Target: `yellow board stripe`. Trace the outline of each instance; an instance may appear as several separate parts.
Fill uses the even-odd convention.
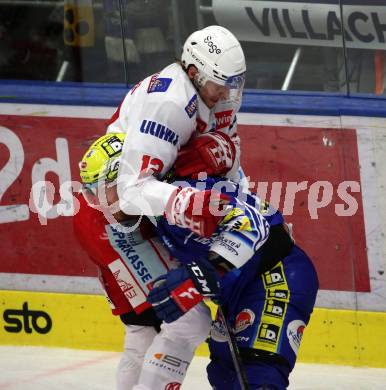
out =
[[[119,318],[113,317],[104,296],[76,294],[64,294],[39,292],[1,291],[0,296],[1,313],[0,344],[15,345],[36,345],[56,347],[118,351],[122,351],[124,331]],[[305,331],[300,349],[298,361],[305,362],[352,365],[357,366],[386,367],[386,338],[382,336],[386,327],[386,313],[316,308]],[[201,345],[196,353],[200,356],[208,356],[207,345]],[[52,320],[51,328],[47,331],[47,315]],[[216,306],[210,304],[213,313]]]
[[[35,292],[1,291],[1,317],[0,344],[53,346],[75,348],[109,350],[113,351],[122,349],[124,332],[119,318],[113,316],[104,296]],[[33,318],[36,318],[37,328],[43,328],[46,324],[39,312],[47,313],[52,321],[52,328],[48,333],[42,334],[37,329],[33,328]],[[26,332],[25,323],[31,328],[31,333]],[[22,323],[22,329],[17,332],[17,327]],[[26,302],[28,311],[22,310]],[[19,310],[19,314],[14,312]]]

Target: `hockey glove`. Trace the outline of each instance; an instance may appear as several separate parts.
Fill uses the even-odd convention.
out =
[[[200,191],[191,187],[178,188],[171,196],[166,207],[165,214],[169,224],[179,226],[183,228],[188,228],[195,233],[204,237],[210,237],[215,231],[219,223],[227,213],[227,207],[224,205],[229,202],[230,198],[226,195],[213,190]]]
[[[176,320],[200,302],[206,297],[217,298],[220,293],[220,285],[216,270],[209,264],[199,264],[192,262],[180,268],[171,270],[166,274],[159,277],[153,282],[153,287],[148,296],[147,300],[153,307],[158,317],[168,323]]]
[[[220,176],[226,174],[232,167],[234,163],[236,155],[236,149],[234,144],[230,137],[226,134],[221,132],[212,132],[198,136],[190,141],[186,146],[182,147],[177,157],[175,164],[175,175],[182,177],[195,177],[201,172],[205,172],[210,176]]]

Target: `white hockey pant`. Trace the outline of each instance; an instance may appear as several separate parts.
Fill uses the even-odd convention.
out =
[[[156,335],[152,343],[146,353],[141,373],[139,379],[138,385],[133,388],[136,390],[163,390],[166,388],[179,388],[177,384],[182,384],[189,366],[194,355],[195,350],[208,336],[212,322],[209,308],[202,302],[192,309],[177,320],[171,323],[163,323],[161,326],[161,332]]]

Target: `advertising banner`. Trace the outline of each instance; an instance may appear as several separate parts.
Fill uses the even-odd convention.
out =
[[[242,41],[246,41],[301,45],[343,47],[343,33],[346,47],[360,49],[376,49],[385,50],[386,28],[386,1],[343,0],[273,1],[247,0],[243,1],[225,0],[212,0],[213,13],[217,23],[228,28]],[[343,13],[343,27],[341,15]]]
[[[77,204],[73,192],[79,179],[78,172],[78,163],[89,146],[97,137],[103,134],[107,120],[91,119],[35,116],[0,115],[0,193],[1,197],[0,212],[1,257],[0,272],[13,273],[75,276],[96,276],[96,269],[78,244],[74,236],[71,217],[76,211]]]
[[[348,123],[345,128],[340,127],[341,121],[335,118],[290,117],[274,115],[240,114],[238,130],[241,139],[242,157],[241,163],[250,181],[250,188],[282,211],[287,222],[293,223],[295,240],[303,247],[313,260],[318,272],[321,290],[317,304],[328,307],[351,308],[356,305],[363,310],[380,309],[384,307],[382,296],[386,284],[379,272],[382,252],[381,239],[375,232],[379,229],[377,219],[383,213],[382,208],[374,209],[377,197],[373,189],[372,168],[383,169],[372,156],[370,132]],[[50,108],[51,112],[37,113],[28,105],[19,105],[25,107],[25,113],[0,115],[0,231],[1,238],[0,288],[7,289],[76,292],[95,293],[95,286],[89,290],[84,281],[91,280],[97,285],[96,269],[79,245],[73,232],[72,217],[77,211],[77,201],[74,195],[79,188],[78,163],[90,144],[105,131],[108,115],[104,110],[95,108],[94,116],[78,107]],[[14,105],[8,105],[10,113]]]

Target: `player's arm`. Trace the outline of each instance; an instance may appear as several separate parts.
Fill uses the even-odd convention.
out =
[[[186,264],[181,268],[172,271],[160,278],[159,282],[155,284],[149,295],[148,300],[153,306],[158,316],[167,322],[174,321],[206,297],[216,301],[224,298],[236,279],[239,273],[229,272],[236,268],[239,268],[246,264],[267,240],[269,233],[269,226],[265,219],[256,208],[245,203],[238,202],[237,206],[221,222],[222,230],[215,238],[210,248],[208,259]]]
[[[204,172],[210,176],[224,176],[235,182],[239,182],[242,175],[239,171],[240,165],[240,140],[236,132],[232,132],[232,123],[226,130],[211,132],[199,135],[190,140],[187,145],[181,148],[178,154],[175,166],[175,172],[177,176],[184,177],[196,177],[200,172]],[[234,117],[234,126],[237,118]]]
[[[158,317],[166,322],[172,322],[176,320],[207,297],[215,300],[220,294],[220,281],[218,273],[210,263],[205,261],[199,261],[186,264],[177,269],[172,270],[154,281],[152,290],[150,292],[147,299],[152,305]]]
[[[144,106],[137,120],[127,124],[130,128],[124,144],[120,163],[117,187],[120,201],[120,207],[127,215],[146,215],[150,216],[165,215],[170,223],[182,227],[187,228],[202,236],[209,236],[214,232],[221,217],[213,214],[211,207],[212,203],[219,202],[220,197],[210,191],[202,191],[184,186],[178,187],[159,180],[168,172],[175,162],[180,144],[184,145],[189,139],[194,128],[194,121],[187,115],[186,111],[173,101],[165,101],[160,104],[154,105],[148,104]],[[198,210],[196,205],[201,206]]]
[[[236,157],[236,147],[232,139],[225,133],[219,131],[217,132],[211,132],[199,135],[191,140],[188,144],[183,147],[178,154],[175,166],[175,174],[180,177],[196,177],[200,172],[204,172],[210,176],[221,176],[226,174],[234,165]]]
[[[118,123],[120,127],[126,127],[127,136],[123,147],[118,178],[118,193],[120,200],[120,207],[126,214],[131,215],[145,214],[150,216],[161,215],[165,212],[166,206],[171,196],[176,190],[175,186],[159,181],[172,166],[176,158],[180,145],[186,143],[192,132],[193,127],[190,119],[179,105],[171,100],[163,101],[161,95],[157,104],[149,99],[138,109],[142,110],[129,117],[123,104],[120,110],[119,116],[114,123]]]

